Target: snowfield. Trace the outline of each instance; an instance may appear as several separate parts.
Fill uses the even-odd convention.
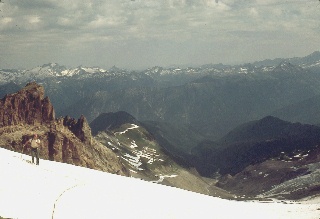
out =
[[[278,201],[263,203],[255,201],[231,201],[190,192],[133,178],[125,177],[51,161],[40,160],[40,166],[32,165],[29,156],[10,151],[0,148],[0,216],[11,218],[28,218],[32,219],[61,218],[128,218],[132,219],[137,218],[211,218],[227,219],[234,218],[269,218],[281,218],[300,219],[305,218],[318,219],[320,215],[320,198],[298,203],[289,201],[285,203]]]

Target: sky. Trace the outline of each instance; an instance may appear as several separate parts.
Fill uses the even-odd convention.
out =
[[[312,219],[319,218],[319,198],[311,199],[298,202],[281,202],[276,200],[268,202],[248,201],[233,201],[204,195],[137,179],[102,172],[86,168],[41,159],[39,166],[30,164],[31,157],[0,148],[0,195],[0,216],[5,218],[36,219],[95,218],[127,218],[136,219],[151,218],[156,219],[177,218],[211,218],[228,219],[232,218],[251,219],[287,219]]]
[[[204,64],[239,64],[268,59],[279,58],[302,57],[320,49],[320,1],[315,0],[159,0],[32,0],[0,0],[0,68],[30,68],[53,62],[70,67],[84,66],[109,68],[113,66],[135,70],[155,66],[194,66]]]

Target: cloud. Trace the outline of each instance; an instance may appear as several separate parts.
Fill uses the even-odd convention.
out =
[[[1,26],[5,26],[11,23],[13,20],[11,17],[4,17],[0,20],[0,24]]]
[[[259,15],[258,10],[255,8],[250,8],[249,10],[249,14],[253,17],[258,17]]]
[[[199,52],[193,52],[200,55],[202,50],[206,56],[196,58],[200,62],[202,58],[204,63],[219,57],[219,61],[226,62],[232,61],[226,56],[222,59],[218,51],[210,52],[208,48],[215,48],[225,46],[224,50],[233,50],[237,43],[241,43],[241,49],[254,40],[267,43],[272,47],[271,38],[275,44],[280,43],[283,38],[278,36],[286,36],[291,38],[286,42],[300,42],[302,37],[306,40],[314,40],[319,33],[319,13],[313,10],[318,2],[311,3],[306,0],[290,0],[286,1],[268,0],[167,0],[160,1],[150,0],[70,0],[66,1],[40,0],[9,0],[0,5],[0,34],[2,41],[0,45],[1,51],[8,51],[13,57],[5,57],[9,62],[14,63],[13,51],[19,51],[22,42],[27,42],[28,51],[38,54],[40,60],[42,56],[40,48],[47,48],[53,54],[45,53],[50,57],[64,57],[63,60],[73,63],[87,58],[74,58],[88,51],[95,51],[101,58],[97,56],[95,60],[96,64],[104,63],[107,58],[112,67],[112,62],[120,63],[127,58],[133,58],[127,54],[139,54],[149,60],[144,62],[147,66],[153,56],[153,62],[160,60],[170,60],[174,63],[174,56],[161,57],[157,54],[163,54],[163,49],[168,54],[175,54],[177,62],[182,62],[175,50],[188,52],[188,48]],[[110,56],[108,53],[124,54],[116,57]],[[304,48],[311,48],[315,43],[311,43]],[[188,62],[188,56],[185,54],[183,61]],[[275,54],[274,50],[270,51],[265,54]],[[72,55],[66,52],[75,51]],[[142,51],[148,47],[150,51]],[[30,60],[30,65],[36,61]],[[142,46],[129,46],[133,44]],[[17,54],[16,58],[23,56]],[[125,51],[128,47],[131,51]],[[254,53],[262,52],[258,50]],[[193,61],[191,57],[189,62]]]

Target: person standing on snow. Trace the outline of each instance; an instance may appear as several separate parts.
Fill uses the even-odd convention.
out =
[[[26,146],[27,143],[30,143],[31,145],[31,149],[32,163],[34,163],[34,157],[36,157],[36,164],[39,165],[39,152],[40,142],[40,138],[39,140],[36,133],[35,135],[34,133],[33,138],[32,138],[28,141],[26,142],[24,146]]]

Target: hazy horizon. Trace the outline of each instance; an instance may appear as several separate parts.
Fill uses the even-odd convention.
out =
[[[1,51],[0,60],[0,68],[24,68],[28,69],[48,63],[57,63],[67,66],[97,66],[108,69],[113,66],[129,69],[144,69],[154,66],[197,66],[207,64],[241,64],[268,59],[281,58],[302,57],[320,49],[319,28],[320,13],[319,0],[290,0],[283,2],[272,0],[166,0],[161,1],[147,0],[98,0],[78,1],[28,0],[24,1],[14,0],[1,0],[0,5],[0,47]]]

